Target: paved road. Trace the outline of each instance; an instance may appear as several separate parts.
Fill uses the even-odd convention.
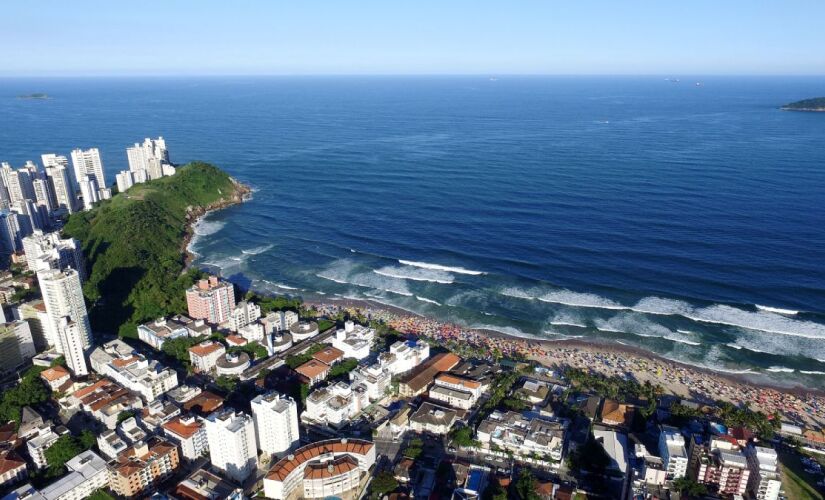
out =
[[[270,369],[278,367],[286,358],[307,349],[315,343],[324,342],[335,334],[336,328],[333,327],[310,339],[305,340],[280,353],[273,355],[262,362],[248,368],[242,375],[242,380],[250,380],[256,378],[263,369]]]

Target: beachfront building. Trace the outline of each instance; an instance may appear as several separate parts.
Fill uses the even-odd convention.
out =
[[[567,424],[562,421],[553,421],[540,418],[533,418],[511,411],[505,412],[495,411],[482,422],[476,430],[476,438],[484,448],[497,447],[521,456],[538,455],[547,460],[558,462],[562,461]]]
[[[162,426],[164,434],[169,440],[177,444],[180,448],[182,457],[186,460],[193,461],[198,459],[204,455],[208,450],[208,441],[205,426],[200,420],[191,415],[182,415],[164,423]]]
[[[300,417],[304,422],[339,427],[347,423],[361,413],[361,411],[369,405],[369,400],[366,388],[360,385],[351,386],[342,380],[331,386],[315,390],[306,398],[306,408]]]
[[[211,324],[220,324],[228,321],[231,313],[235,306],[234,288],[231,283],[221,280],[216,276],[211,276],[207,279],[203,279],[187,290],[186,295],[189,316],[194,319],[202,319]]]
[[[146,402],[151,402],[178,385],[177,373],[170,368],[165,367],[155,360],[150,360],[133,350],[123,341],[116,339],[105,344],[94,350],[90,357],[94,369],[100,374],[110,378],[124,387],[141,395]]]
[[[468,410],[474,406],[480,397],[482,385],[480,382],[448,373],[441,373],[434,378],[434,384],[429,392],[430,399],[442,402],[459,409]]]
[[[14,371],[23,366],[36,355],[35,346],[30,327],[27,321],[20,320],[7,323],[0,323],[0,373],[6,373]]]
[[[282,396],[275,391],[255,397],[251,402],[251,406],[256,434],[258,449],[267,455],[282,456],[299,442],[299,431],[297,405],[292,398]]]
[[[685,440],[678,428],[667,426],[661,426],[659,437],[659,451],[667,476],[667,480],[673,480],[686,476],[689,461],[685,446]]]
[[[153,437],[146,441],[140,441],[119,455],[109,466],[109,486],[114,492],[127,498],[141,495],[151,490],[174,474],[179,465],[179,458],[177,446],[161,437]]]
[[[357,325],[351,321],[346,321],[343,329],[338,329],[332,340],[332,345],[343,353],[343,358],[353,358],[359,361],[366,358],[370,355],[371,347],[375,337],[375,330],[361,325]]]
[[[456,410],[426,402],[425,401],[409,419],[410,428],[415,431],[421,433],[425,432],[438,435],[446,435],[458,419],[458,414]]]
[[[207,435],[211,464],[231,479],[238,482],[243,482],[257,468],[257,452],[255,432],[253,420],[249,415],[226,408],[210,414],[204,421]]]
[[[73,238],[61,238],[59,231],[45,232],[36,228],[33,233],[21,239],[26,259],[27,266],[30,271],[35,272],[52,269],[65,270],[69,268],[77,270],[82,281],[85,277],[84,259],[79,241]]]
[[[85,353],[92,345],[92,336],[78,271],[74,269],[59,270],[54,269],[37,272],[38,279],[48,319],[47,330],[53,333],[57,342],[55,347],[58,352],[64,355],[67,365],[74,375],[79,376],[88,375],[88,367],[86,361]]]
[[[698,483],[707,485],[711,489],[716,491],[721,495],[744,495],[748,487],[750,472],[747,459],[744,455],[735,439],[728,436],[720,436],[716,438],[712,438],[708,446],[703,447],[699,450],[697,475],[696,479]]]
[[[188,349],[191,365],[194,371],[198,373],[210,373],[217,365],[218,360],[225,355],[226,349],[222,343],[211,340],[207,340]]]
[[[339,498],[343,500],[353,500],[357,499],[369,480],[371,470],[375,463],[376,455],[374,443],[364,440],[343,438],[318,442],[302,447],[275,463],[264,479],[264,496],[271,499],[284,500],[297,500],[301,498]]]
[[[259,306],[253,303],[246,301],[239,301],[232,310],[229,317],[229,329],[232,331],[237,332],[242,328],[257,321],[261,316],[261,310]]]
[[[383,367],[387,369],[392,375],[398,375],[409,371],[425,362],[430,357],[430,350],[429,345],[425,342],[409,341],[407,342],[397,341],[390,346],[389,351],[379,355],[379,361]]]
[[[402,397],[414,397],[424,393],[433,382],[439,373],[448,371],[456,366],[462,359],[453,353],[440,353],[416,367],[406,375],[402,377],[399,383],[399,392]]]
[[[289,328],[289,332],[292,337],[294,342],[300,342],[311,338],[319,334],[318,323],[311,321],[300,321],[292,324]]]
[[[367,395],[370,401],[377,401],[385,396],[391,384],[391,375],[389,371],[381,367],[379,362],[369,366],[360,366],[350,372],[349,376],[352,385],[361,385],[366,388]]]
[[[777,500],[780,494],[782,484],[777,465],[777,452],[773,449],[754,445],[750,445],[745,450],[745,454],[750,472],[749,476],[748,489],[749,494],[757,500]]]

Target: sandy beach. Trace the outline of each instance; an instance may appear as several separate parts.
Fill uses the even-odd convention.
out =
[[[825,425],[825,391],[819,388],[786,388],[754,383],[741,376],[722,374],[658,356],[643,350],[617,344],[586,342],[573,339],[545,339],[514,337],[497,331],[469,329],[429,318],[398,308],[365,300],[344,299],[327,301],[315,300],[306,301],[324,313],[333,314],[342,310],[353,310],[385,322],[402,333],[423,336],[446,342],[455,341],[475,347],[483,347],[491,352],[496,349],[505,354],[517,353],[548,368],[560,370],[570,367],[589,369],[608,376],[617,376],[660,385],[666,393],[705,403],[721,400],[739,405],[747,403],[754,409],[771,414],[775,411],[797,422],[816,427]]]

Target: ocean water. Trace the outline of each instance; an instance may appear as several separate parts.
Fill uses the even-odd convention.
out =
[[[165,136],[174,162],[202,159],[217,164],[256,189],[252,201],[210,216],[197,227],[197,263],[241,283],[272,292],[310,296],[367,298],[474,327],[552,339],[580,338],[631,345],[715,370],[769,378],[778,383],[823,386],[825,378],[825,114],[779,112],[782,103],[825,94],[825,78],[683,77],[677,84],[660,77],[382,77],[0,80],[0,159],[18,165],[47,151],[68,154],[73,147],[100,146],[109,179],[126,166],[125,147],[147,136]],[[15,99],[15,95],[45,91],[54,98],[43,101]]]

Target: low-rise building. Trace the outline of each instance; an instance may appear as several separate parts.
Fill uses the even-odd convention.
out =
[[[26,462],[14,452],[10,450],[0,450],[0,487],[5,487],[23,480],[27,475]]]
[[[69,371],[61,365],[58,365],[47,369],[40,373],[40,376],[53,392],[66,392],[70,390],[72,386],[71,379],[71,375]]]
[[[259,306],[253,303],[246,301],[240,301],[234,307],[229,316],[229,330],[237,332],[244,327],[257,321],[261,316],[261,310]]]
[[[159,432],[162,425],[167,422],[180,415],[181,413],[180,407],[172,402],[164,399],[165,400],[156,400],[148,404],[140,411],[139,416],[141,424],[145,427],[148,432],[153,433]]]
[[[468,410],[474,406],[481,395],[481,389],[482,385],[480,382],[453,375],[449,373],[441,373],[435,377],[434,383],[429,392],[430,399],[443,402],[453,407]]]
[[[313,354],[312,357],[317,360],[322,362],[329,366],[331,366],[343,360],[344,358],[344,352],[334,347],[330,346],[324,346],[323,348]]]
[[[632,423],[634,412],[634,407],[630,405],[618,402],[607,398],[603,403],[601,411],[601,422],[606,425],[629,427]]]
[[[449,353],[441,353],[433,357],[428,359],[405,376],[401,378],[399,385],[399,392],[402,397],[414,397],[425,392],[434,381],[436,377],[439,373],[448,371],[457,365],[461,359],[456,354]]]
[[[139,442],[123,452],[109,464],[109,486],[116,494],[128,497],[135,497],[151,490],[172,475],[179,466],[179,458],[177,446],[166,440],[158,437],[154,437],[146,441]]]
[[[191,364],[195,372],[200,373],[209,373],[215,369],[218,360],[226,354],[226,349],[222,343],[216,341],[208,340],[189,348],[188,350]]]
[[[369,479],[370,470],[374,467],[376,457],[374,444],[368,441],[353,439],[337,439],[318,442],[302,447],[275,463],[264,479],[264,494],[267,498],[281,500],[296,500],[302,498],[326,498],[335,497],[345,500],[357,500]]]
[[[315,359],[312,359],[294,369],[295,371],[305,379],[309,384],[311,386],[315,385],[324,380],[325,380],[329,373],[330,366],[322,362]]]
[[[424,402],[410,418],[410,428],[417,432],[427,432],[432,434],[441,435],[447,434],[458,419],[457,411],[446,407],[438,406],[428,402]]]
[[[562,460],[567,427],[566,422],[546,420],[541,418],[533,418],[511,411],[505,412],[495,411],[477,427],[476,436],[482,447],[489,448],[495,447],[506,450],[518,455],[538,455],[544,459],[558,462]]]
[[[108,482],[108,474],[106,461],[98,455],[92,451],[88,450],[81,453],[65,463],[68,473],[57,481],[40,490],[40,494],[47,500],[81,500],[87,498],[95,491],[106,487]]]
[[[246,369],[250,367],[251,364],[250,357],[246,352],[227,352],[216,361],[215,371],[218,376],[230,376],[237,377],[241,376]]]
[[[627,436],[623,433],[618,432],[614,430],[594,429],[593,432],[594,437],[602,446],[610,460],[610,464],[607,469],[617,471],[623,474],[627,474],[628,470],[628,447]]]
[[[379,363],[393,375],[405,373],[421,365],[429,358],[430,352],[429,344],[425,342],[418,342],[413,340],[405,342],[398,341],[392,344],[388,351],[379,355]]]
[[[376,401],[384,397],[391,384],[392,374],[378,363],[368,366],[360,366],[350,372],[349,376],[352,385],[361,385],[365,387],[370,401]]]
[[[155,360],[150,360],[133,350],[121,340],[113,340],[94,350],[90,357],[93,367],[99,374],[109,377],[124,387],[139,394],[149,403],[178,385],[177,373],[170,368],[165,367]]]
[[[238,329],[238,334],[244,338],[249,342],[265,343],[265,337],[264,326],[260,323],[255,322],[245,325]]]
[[[158,319],[138,326],[137,328],[139,339],[157,350],[161,349],[165,341],[189,336],[189,331],[184,324],[173,319],[158,318]]]
[[[308,322],[300,321],[294,323],[288,327],[289,332],[291,335],[294,342],[300,342],[311,338],[319,334],[318,323],[311,321]]]
[[[172,493],[170,497],[179,500],[242,500],[246,499],[242,489],[218,476],[204,469],[198,469],[178,484]]]
[[[336,348],[342,351],[344,358],[351,358],[359,360],[365,359],[370,355],[371,347],[375,337],[375,330],[371,328],[356,324],[351,321],[346,321],[343,329],[338,329],[332,340],[332,345]]]
[[[52,428],[51,426],[45,426],[40,429],[38,433],[26,441],[26,445],[29,456],[37,469],[45,468],[49,465],[45,455],[46,450],[57,441],[59,437],[69,432],[65,427]]]
[[[101,455],[107,460],[113,460],[121,453],[127,449],[129,445],[124,439],[120,437],[116,431],[108,429],[98,435],[97,440],[98,449]]]
[[[338,427],[346,423],[360,414],[362,410],[370,404],[366,389],[360,386],[351,386],[344,382],[339,382],[330,386],[313,391],[306,399],[306,408],[301,416],[302,420],[312,423],[327,425]]]
[[[208,441],[205,428],[202,422],[193,415],[182,415],[171,420],[163,424],[164,435],[171,441],[175,443],[180,447],[181,455],[186,460],[193,461],[203,456],[208,450]]]
[[[143,404],[140,398],[121,386],[107,379],[101,379],[93,384],[72,393],[66,400],[67,409],[78,409],[84,411],[104,424],[108,429],[114,429],[117,424],[118,415],[124,411],[142,408]]]

